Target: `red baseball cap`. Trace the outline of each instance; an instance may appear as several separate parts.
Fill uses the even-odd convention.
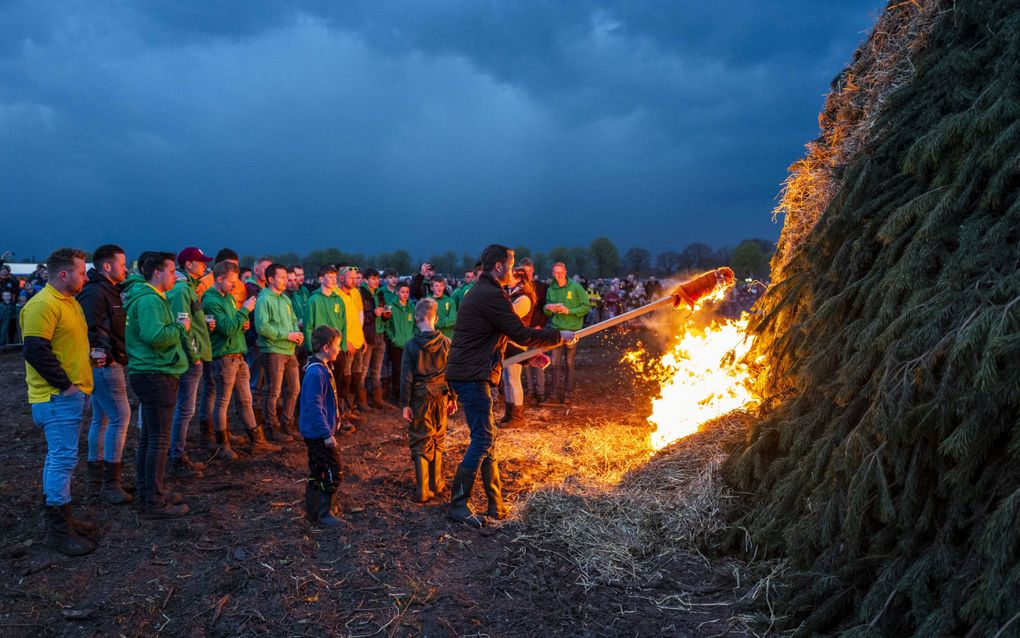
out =
[[[206,256],[198,247],[186,247],[178,254],[177,259],[178,264],[182,266],[188,261],[192,261],[209,262],[213,261],[211,257]]]

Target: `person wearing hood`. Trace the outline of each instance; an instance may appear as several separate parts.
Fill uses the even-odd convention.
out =
[[[208,263],[213,260],[196,247],[187,247],[178,254],[177,263],[181,270],[176,277],[177,281],[166,296],[172,312],[177,315],[186,312],[191,320],[189,335],[190,348],[188,369],[180,378],[172,426],[169,473],[176,478],[203,478],[204,464],[192,460],[186,452],[188,427],[195,414],[199,387],[203,374],[203,367],[212,364],[210,332],[215,326],[206,320],[198,292],[199,281],[205,276]]]
[[[127,313],[125,339],[127,353],[129,382],[141,404],[142,422],[136,454],[136,476],[139,483],[136,495],[142,502],[142,517],[148,519],[171,518],[187,514],[189,507],[168,491],[164,481],[169,449],[174,409],[176,404],[180,376],[188,370],[192,360],[189,331],[191,327],[190,317],[179,315],[176,322],[165,294],[175,285],[175,254],[166,252],[145,252],[140,258],[141,279],[129,277],[125,284],[125,308]]]
[[[498,465],[495,455],[495,425],[493,417],[491,388],[498,384],[502,370],[502,362],[508,339],[523,347],[553,345],[576,342],[573,331],[528,328],[514,312],[512,303],[504,287],[509,284],[514,265],[514,251],[506,246],[494,244],[485,248],[481,257],[483,271],[472,291],[465,296],[458,314],[447,372],[449,383],[464,407],[466,419],[470,429],[470,443],[454,477],[448,518],[475,527],[481,527],[486,519],[475,514],[469,504],[474,480],[480,469],[488,503],[487,516],[503,519],[508,513],[502,499]]]
[[[448,416],[453,414],[457,407],[456,398],[446,381],[445,374],[450,345],[449,339],[435,327],[437,318],[437,300],[427,297],[416,304],[414,312],[418,333],[405,345],[402,356],[400,386],[400,403],[403,418],[408,421],[408,442],[415,478],[414,501],[423,503],[445,491],[446,487],[442,474],[442,462]]]
[[[131,417],[131,410],[128,398],[125,367],[128,362],[125,341],[125,326],[126,316],[121,295],[122,285],[128,275],[124,250],[116,245],[108,244],[98,247],[93,253],[93,268],[88,271],[88,280],[77,298],[85,315],[91,352],[105,354],[104,365],[93,365],[92,371],[94,390],[92,397],[92,417],[88,434],[87,477],[87,492],[111,504],[130,503],[134,498],[122,485],[122,457]]]

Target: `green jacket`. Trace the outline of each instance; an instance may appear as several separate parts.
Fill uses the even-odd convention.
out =
[[[401,306],[399,300],[392,304],[393,311],[393,315],[386,325],[385,330],[386,339],[396,347],[403,348],[408,341],[414,336],[415,328],[415,323],[414,319],[415,311],[415,303],[409,300],[406,306]]]
[[[136,274],[125,280],[125,303],[126,318],[125,339],[129,373],[164,373],[178,378],[188,369],[191,362],[185,348],[191,341],[182,324],[178,324],[165,295],[148,284],[141,276]]]
[[[391,306],[399,304],[399,297],[396,291],[391,291],[385,286],[380,286],[382,291],[385,304]]]
[[[342,342],[341,347],[344,352],[347,347],[347,326],[345,306],[342,299],[336,294],[335,290],[327,297],[319,287],[310,297],[305,310],[304,324],[305,345],[311,353],[312,343],[311,335],[315,328],[321,325],[327,325],[333,327],[340,333]]]
[[[287,296],[281,293],[277,293],[267,286],[259,294],[256,305],[255,314],[257,341],[257,345],[261,353],[292,355],[295,351],[296,344],[288,339],[289,333],[297,330],[297,319],[290,300]]]
[[[587,293],[580,284],[572,280],[568,279],[565,285],[560,287],[554,279],[548,287],[546,298],[546,304],[564,304],[569,310],[568,314],[553,313],[543,308],[544,313],[550,317],[549,327],[559,330],[577,331],[583,326],[584,318],[591,309]]]
[[[475,284],[475,282],[468,283],[470,284],[463,285],[455,290],[452,295],[458,309],[461,304],[465,295]]]
[[[229,354],[245,354],[247,350],[243,329],[243,325],[249,318],[249,311],[244,306],[237,310],[235,300],[232,295],[224,295],[215,287],[209,289],[202,298],[203,309],[206,315],[212,316],[215,320],[216,326],[214,331],[211,335],[211,349],[213,358],[219,358]]]
[[[286,291],[284,292],[291,301],[294,312],[297,317],[303,321],[305,314],[306,307],[310,298],[310,293],[303,285],[299,285],[298,289],[294,292]]]
[[[182,277],[166,295],[175,318],[178,312],[186,312],[190,314],[191,322],[190,339],[196,358],[204,362],[210,362],[212,358],[210,335],[208,328],[205,322],[205,313],[196,291],[198,280],[186,274],[178,274]]]
[[[441,297],[430,296],[437,302],[437,320],[435,325],[435,329],[441,332],[448,338],[452,340],[457,314],[457,303],[451,296],[445,294]]]

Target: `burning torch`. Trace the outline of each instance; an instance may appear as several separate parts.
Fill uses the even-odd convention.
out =
[[[579,339],[631,320],[664,306],[671,305],[676,308],[685,303],[692,311],[699,301],[733,285],[735,280],[733,271],[726,266],[705,273],[697,278],[680,284],[667,296],[611,318],[576,331],[575,336]],[[522,362],[556,346],[549,346],[532,349],[506,358],[503,362],[504,366]]]

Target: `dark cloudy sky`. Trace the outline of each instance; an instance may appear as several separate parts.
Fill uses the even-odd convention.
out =
[[[832,78],[844,67],[885,4],[880,0],[784,0],[596,2],[499,0],[285,3],[252,0],[138,2],[0,2],[0,246],[42,259],[56,245],[94,246],[107,241],[122,243],[131,255],[148,248],[175,250],[194,243],[211,252],[226,244],[243,253],[298,251],[333,246],[366,254],[403,248],[418,256],[449,249],[473,254],[492,241],[544,250],[609,235],[621,249],[642,245],[655,253],[701,240],[715,247],[749,237],[779,237],[769,213],[787,168],[817,134],[817,116]]]

